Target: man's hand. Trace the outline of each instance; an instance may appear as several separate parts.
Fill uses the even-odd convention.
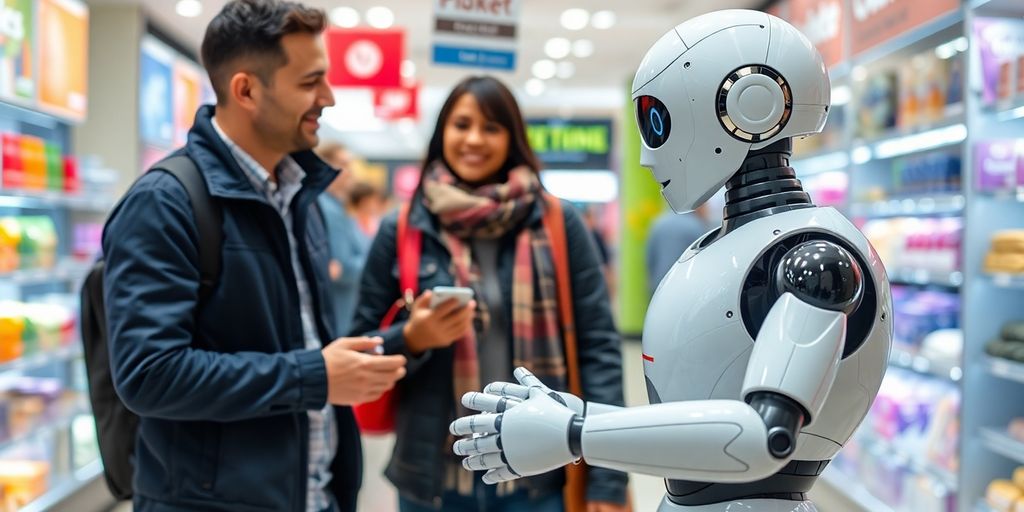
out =
[[[328,380],[328,402],[335,405],[353,405],[376,400],[385,392],[393,387],[396,381],[404,377],[406,360],[404,356],[398,355],[387,356],[373,354],[383,342],[381,338],[338,338],[322,349]]]
[[[448,347],[471,330],[477,302],[470,300],[465,307],[460,307],[456,299],[450,299],[432,309],[430,305],[432,292],[426,291],[414,300],[410,314],[409,319],[403,328],[407,348],[413,355],[418,355],[429,349]]]
[[[551,390],[525,368],[517,368],[513,373],[520,384],[496,383],[487,386],[484,393],[470,392],[463,396],[463,406],[483,413],[457,419],[450,426],[451,434],[458,436],[470,436],[456,442],[453,448],[454,453],[464,457],[463,466],[469,470],[487,470],[482,481],[490,484],[548,472],[580,458],[570,445],[570,425],[580,417],[572,408],[567,406],[561,395]]]

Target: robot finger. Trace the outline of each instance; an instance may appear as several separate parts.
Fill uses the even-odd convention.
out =
[[[522,402],[516,398],[511,398],[489,394],[476,392],[468,392],[462,398],[462,404],[466,407],[470,409],[482,412],[501,413],[512,407]]]
[[[455,444],[454,442],[453,450],[456,455],[463,456],[469,456],[500,452],[501,448],[500,436],[494,434],[458,440]]]
[[[502,453],[498,452],[467,457],[463,461],[463,465],[465,469],[473,471],[480,470],[489,470],[507,467],[507,465],[504,461],[504,457]]]
[[[522,400],[526,400],[529,396],[529,388],[518,384],[502,382],[494,382],[484,387],[484,392],[488,394],[515,398]]]
[[[538,387],[542,389],[545,393],[551,390],[539,379],[530,372],[530,371],[523,367],[519,367],[514,370],[514,375],[520,384],[529,388]]]
[[[516,474],[510,467],[506,466],[501,468],[490,470],[481,478],[485,484],[495,484],[506,481],[514,480],[520,477],[520,475]]]
[[[500,432],[500,428],[501,414],[477,414],[456,419],[450,426],[450,433],[457,436],[463,436],[473,434],[490,434]]]

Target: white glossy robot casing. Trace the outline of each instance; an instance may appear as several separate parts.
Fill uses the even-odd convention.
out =
[[[809,231],[830,233],[845,241],[866,264],[864,280],[870,279],[879,292],[875,314],[876,325],[858,350],[840,362],[834,383],[821,411],[811,424],[802,429],[798,442],[793,458],[799,460],[824,460],[832,458],[860,424],[877,392],[887,365],[892,331],[889,286],[884,268],[863,234],[833,208],[810,208],[769,216],[749,223],[700,251],[692,247],[686,251],[661,282],[649,306],[644,328],[643,345],[645,375],[661,402],[739,398],[754,341],[744,326],[740,305],[743,283],[752,264],[778,240]]]

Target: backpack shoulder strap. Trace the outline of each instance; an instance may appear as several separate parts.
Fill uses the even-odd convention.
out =
[[[161,169],[171,174],[184,186],[189,197],[197,224],[198,234],[198,250],[200,262],[200,287],[199,296],[201,301],[207,298],[215,286],[220,273],[221,259],[221,249],[223,242],[222,210],[210,195],[204,177],[192,159],[185,155],[175,155],[154,164],[151,170]]]

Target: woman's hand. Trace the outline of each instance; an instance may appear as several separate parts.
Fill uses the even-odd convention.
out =
[[[450,299],[434,308],[430,307],[432,292],[426,291],[414,301],[409,319],[403,328],[406,346],[412,355],[418,355],[430,349],[447,347],[463,336],[471,329],[477,303],[471,299],[465,306],[460,307],[457,299]]]

